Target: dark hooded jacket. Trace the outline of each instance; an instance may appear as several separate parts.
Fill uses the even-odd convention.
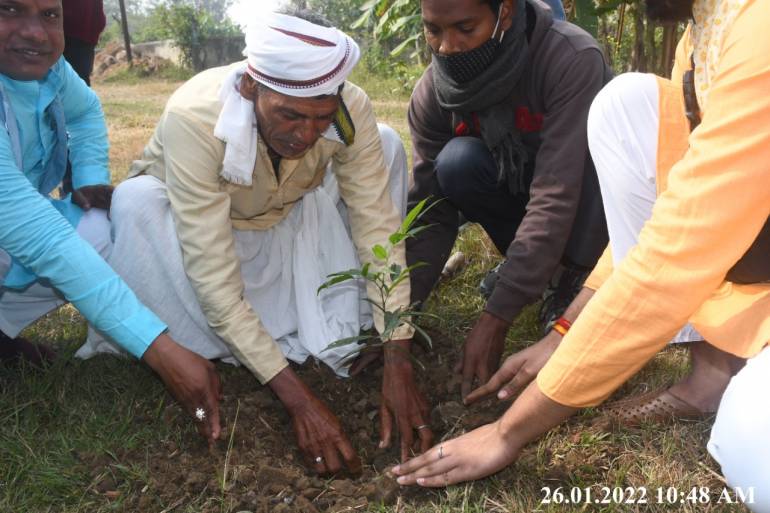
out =
[[[529,53],[529,61],[511,100],[515,104],[516,122],[529,156],[529,164],[526,168],[529,196],[525,215],[506,253],[507,261],[500,271],[499,279],[485,310],[502,319],[512,321],[523,307],[539,298],[559,264],[572,230],[585,173],[596,173],[588,151],[586,129],[588,111],[594,97],[613,75],[595,38],[575,25],[553,19],[550,11],[536,0],[527,0]],[[434,167],[435,158],[453,136],[452,114],[440,107],[434,91],[432,68],[428,66],[411,96],[408,117],[413,145],[413,182],[409,195],[410,207],[425,197],[441,198],[441,194]],[[413,270],[412,277],[412,301],[422,301],[429,295],[452,248],[458,229],[458,210],[446,200],[439,203],[424,216],[425,222],[435,225],[407,242],[407,263],[425,262],[430,265]]]

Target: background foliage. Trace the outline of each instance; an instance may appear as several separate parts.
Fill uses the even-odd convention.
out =
[[[364,54],[363,63],[367,71],[397,79],[403,89],[410,91],[429,59],[422,32],[418,0],[283,0],[282,4],[298,8],[309,8],[322,14],[334,24],[354,36],[362,47]],[[661,24],[647,20],[644,11],[643,0],[563,0],[568,19],[594,35],[602,46],[616,73],[638,71],[669,75],[675,44],[684,29],[683,25]],[[128,18],[132,39],[134,43],[169,38],[175,40],[185,53],[190,67],[198,69],[195,48],[208,38],[237,36],[240,31],[226,15],[233,0],[142,0],[127,2]],[[102,37],[102,43],[121,39],[118,0],[105,0],[105,10],[110,21]]]
[[[409,66],[420,68],[430,59],[422,35],[419,0],[289,0],[288,4],[315,9],[323,13],[336,25],[354,32],[367,48],[367,63],[372,71],[381,71],[385,61],[391,74],[394,69],[408,82],[418,78],[407,70]],[[634,71],[651,72],[666,76],[670,72],[675,44],[684,28],[680,25],[662,24],[647,20],[644,11],[643,0],[563,0],[568,19],[591,33],[602,45],[616,72]],[[408,89],[413,84],[404,84]]]
[[[142,2],[126,2],[127,15],[132,43],[137,43],[171,38],[181,50],[185,66],[196,71],[202,70],[204,58],[201,50],[207,42],[213,39],[220,39],[241,36],[241,31],[226,14],[233,0],[146,0]],[[108,21],[108,25],[102,36],[100,43],[104,44],[111,41],[122,41],[118,0],[106,0],[104,4]]]

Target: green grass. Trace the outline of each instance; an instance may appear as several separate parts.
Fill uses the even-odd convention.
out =
[[[44,372],[29,368],[0,368],[0,512],[19,513],[52,512],[85,513],[125,511],[127,499],[152,495],[152,464],[146,448],[168,444],[183,451],[200,443],[189,424],[175,421],[178,411],[150,371],[137,362],[103,356],[84,362],[70,357],[85,337],[85,324],[71,307],[65,307],[38,322],[24,334],[37,341],[49,341],[65,356]],[[548,434],[543,440],[528,447],[514,465],[494,477],[471,484],[450,487],[418,505],[402,501],[393,506],[373,506],[368,510],[383,513],[624,511],[744,512],[742,505],[645,505],[568,506],[542,503],[542,487],[571,487],[630,486],[690,488],[696,486],[722,487],[717,467],[705,451],[710,422],[681,423],[670,427],[644,426],[640,429],[603,432],[590,425],[597,412],[587,411]],[[119,180],[151,135],[166,98],[180,83],[163,79],[146,79],[96,84],[109,122],[114,176]],[[441,285],[427,307],[443,319],[432,326],[459,347],[483,305],[475,289],[480,279],[500,258],[480,229],[474,227],[462,233],[456,245],[469,257],[469,265],[459,274]],[[353,79],[370,92],[379,118],[395,127],[408,145],[405,117],[408,94],[397,79],[365,76],[362,72]],[[686,351],[674,347],[659,355],[620,391],[623,395],[668,384],[687,371]],[[150,500],[146,511],[197,511],[211,507],[230,512],[226,490],[208,490],[195,497],[183,498],[159,506]],[[515,350],[538,338],[535,305],[521,315],[509,333],[508,350]],[[222,368],[223,373],[239,373],[245,370]]]

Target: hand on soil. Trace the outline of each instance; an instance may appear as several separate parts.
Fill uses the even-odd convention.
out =
[[[385,362],[382,386],[382,401],[380,407],[381,424],[380,429],[381,440],[379,448],[390,447],[392,437],[394,417],[400,434],[401,450],[401,462],[407,461],[415,452],[423,453],[431,446],[434,436],[430,426],[430,411],[427,400],[415,383],[412,364],[409,358],[409,341],[389,341],[388,345],[398,345],[400,348],[385,349]],[[413,436],[416,429],[417,439]]]
[[[191,421],[195,423],[199,433],[208,440],[211,447],[221,434],[219,403],[223,396],[219,377],[213,364],[200,356],[176,343],[168,335],[160,334],[143,355],[145,362],[158,374],[168,390],[190,416]],[[204,416],[202,421],[196,420],[195,411],[202,408]]]
[[[302,407],[296,408],[290,411],[298,445],[309,466],[321,475],[335,474],[343,470],[343,465],[353,477],[360,475],[362,471],[361,461],[344,432],[338,420],[330,410],[315,396],[311,395]]]
[[[537,343],[523,350],[508,357],[500,368],[485,385],[478,388],[466,397],[465,403],[470,404],[496,392],[499,400],[510,399],[521,391],[534,379],[556,349],[561,338],[557,332],[552,331]]]
[[[455,439],[442,442],[420,456],[394,467],[391,471],[398,476],[397,482],[402,485],[417,485],[427,487],[442,487],[461,482],[479,479],[495,473],[516,460],[517,452],[506,438],[502,434],[497,421],[480,427]]]
[[[506,333],[511,324],[488,313],[483,312],[466,339],[460,360],[455,368],[455,372],[462,373],[461,395],[464,401],[473,388],[474,378],[478,380],[479,385],[484,385],[498,368],[504,347]]]
[[[344,432],[339,421],[323,402],[315,395],[290,367],[285,367],[267,383],[282,402],[291,416],[294,430],[299,448],[308,466],[321,475],[334,474],[342,470],[344,465],[353,476],[361,475],[362,467],[361,461]]]

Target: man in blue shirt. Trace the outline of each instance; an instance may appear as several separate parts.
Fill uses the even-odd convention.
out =
[[[107,254],[111,248],[106,210],[110,200],[106,126],[98,99],[61,57],[64,44],[61,0],[0,0],[0,122],[0,214],[0,346],[29,351],[30,345],[15,338],[24,327],[48,311],[63,303],[62,297],[73,303],[92,325],[156,371],[176,400],[198,421],[198,431],[212,443],[220,434],[218,404],[222,390],[213,364],[174,342],[165,332],[167,326],[142,304],[124,282],[113,272],[96,251]],[[74,193],[70,197],[55,201],[48,197],[64,176],[68,153],[72,164]]]

